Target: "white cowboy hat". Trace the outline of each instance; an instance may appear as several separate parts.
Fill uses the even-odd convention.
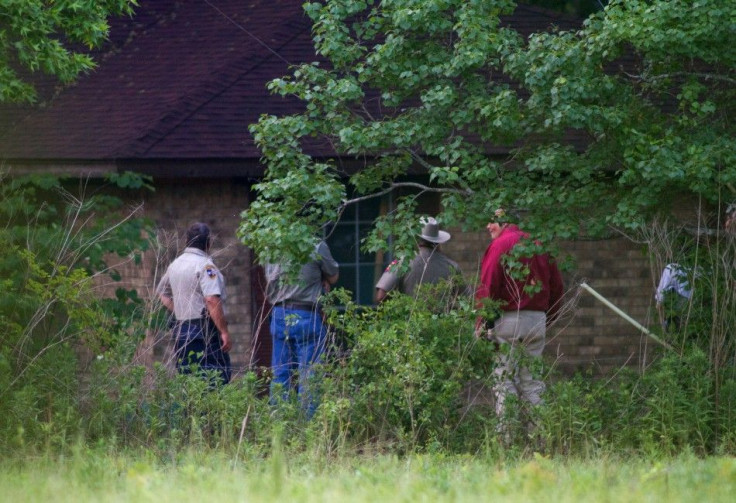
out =
[[[451,236],[448,232],[440,230],[436,219],[429,217],[423,217],[419,220],[423,227],[421,232],[419,235],[422,239],[429,242],[438,244],[443,243],[449,240]]]

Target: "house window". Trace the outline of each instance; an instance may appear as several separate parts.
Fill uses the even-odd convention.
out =
[[[353,292],[353,300],[357,303],[363,305],[370,305],[374,303],[374,291],[375,285],[388,263],[388,257],[381,253],[365,253],[360,247],[362,239],[366,237],[373,225],[376,218],[388,211],[390,203],[389,198],[372,198],[347,207],[340,221],[336,224],[327,241],[333,256],[338,262],[340,266],[340,275],[336,287],[342,287]]]
[[[392,258],[388,253],[365,253],[360,247],[362,239],[369,233],[377,217],[387,214],[393,206],[393,199],[389,197],[366,199],[365,200],[347,207],[342,217],[330,234],[327,241],[333,256],[340,264],[340,274],[338,282],[335,286],[344,288],[353,292],[353,299],[358,305],[374,305],[375,285]],[[417,195],[417,214],[435,215],[440,205],[440,200],[436,193],[426,193],[419,195],[410,189],[406,191],[397,191],[397,196]]]

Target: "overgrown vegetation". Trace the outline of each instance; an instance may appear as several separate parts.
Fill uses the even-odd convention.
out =
[[[679,381],[686,382],[692,387],[693,395],[688,397],[690,408],[709,404],[708,408],[700,411],[690,410],[691,423],[700,425],[697,433],[701,439],[713,438],[716,445],[721,441],[725,442],[728,449],[733,449],[736,420],[734,413],[735,397],[733,392],[736,381],[736,253],[736,234],[723,231],[724,223],[716,218],[707,218],[701,214],[698,219],[698,225],[690,227],[675,226],[670,223],[654,222],[638,234],[647,245],[654,275],[657,279],[666,264],[677,263],[686,268],[693,293],[692,298],[679,309],[680,327],[664,331],[662,335],[676,350],[668,356],[669,367],[661,368],[663,382]],[[676,397],[672,390],[662,389],[661,392]],[[684,355],[684,364],[678,366],[676,362]],[[704,434],[707,429],[712,429],[710,436]]]
[[[258,197],[243,214],[239,236],[265,261],[307,259],[326,221],[338,222],[346,208],[360,200],[391,193],[396,206],[376,220],[365,242],[368,251],[390,250],[398,257],[413,255],[417,193],[406,188],[441,194],[437,217],[445,226],[481,230],[496,207],[524,210],[524,229],[543,242],[607,234],[611,226],[630,230],[647,224],[653,216],[671,215],[684,198],[723,208],[736,194],[736,151],[734,121],[736,51],[731,41],[736,4],[719,0],[612,0],[582,22],[554,15],[547,20],[565,28],[540,26],[531,36],[524,32],[525,20],[514,26],[515,0],[414,0],[328,0],[304,4],[313,25],[313,45],[322,60],[294,66],[288,75],[268,83],[273,94],[302,101],[303,112],[286,116],[264,115],[250,128],[266,165],[265,176],[255,187]],[[333,153],[319,150],[319,145],[329,145]],[[417,172],[427,175],[425,179],[409,178]]]
[[[449,296],[443,285],[421,291],[418,299],[397,295],[373,310],[350,303],[347,291],[332,292],[326,311],[332,330],[332,345],[319,382],[321,405],[311,422],[302,420],[296,400],[272,408],[264,394],[267,384],[251,372],[227,386],[212,390],[203,378],[175,375],[162,363],[151,369],[132,364],[134,352],[146,331],[166,332],[165,319],[130,290],[112,293],[116,272],[106,265],[111,253],[135,260],[146,247],[145,222],[138,219],[111,220],[119,209],[120,199],[99,191],[78,199],[58,180],[47,178],[8,178],[2,181],[0,210],[8,223],[1,230],[5,243],[0,260],[3,280],[0,315],[4,330],[0,356],[0,445],[5,453],[66,452],[83,444],[143,448],[163,459],[175,459],[178,452],[192,448],[217,448],[237,458],[300,454],[324,459],[359,453],[515,455],[537,451],[552,455],[591,455],[596,453],[667,454],[689,451],[702,455],[736,452],[736,384],[733,331],[734,236],[702,236],[696,246],[686,246],[704,272],[695,278],[695,294],[682,331],[662,334],[676,350],[655,349],[644,369],[624,369],[603,378],[561,376],[547,364],[538,369],[549,383],[545,405],[531,412],[536,428],[532,439],[520,428],[510,445],[499,444],[491,397],[494,346],[472,336],[476,311],[470,298]],[[673,244],[687,238],[653,228],[646,238],[655,261],[672,261]],[[128,175],[114,179],[115,185],[139,188],[146,182]],[[90,368],[80,373],[80,358],[97,354]]]
[[[93,192],[90,187],[81,186],[77,195],[57,178],[49,176],[12,177],[3,175],[0,179],[0,241],[4,242],[0,254],[0,324],[3,328],[0,350],[0,403],[4,412],[0,417],[0,442],[23,446],[26,441],[63,442],[67,435],[76,435],[86,419],[79,411],[80,375],[78,361],[83,352],[102,356],[120,353],[134,334],[129,330],[142,303],[135,291],[113,287],[119,272],[108,267],[108,258],[115,256],[137,261],[146,247],[145,221],[123,211],[121,200],[105,191]],[[144,182],[138,177],[123,175],[110,178],[111,186],[141,186]]]

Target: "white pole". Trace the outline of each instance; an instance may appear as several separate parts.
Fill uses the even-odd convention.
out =
[[[646,328],[608,300],[595,290],[584,282],[579,285],[586,290],[602,302],[617,314],[658,343],[662,345],[667,349],[674,350],[674,348],[664,341],[653,334]]]

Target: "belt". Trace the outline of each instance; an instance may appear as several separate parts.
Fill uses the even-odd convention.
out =
[[[202,325],[206,320],[203,318],[191,318],[193,319],[178,320],[177,319],[176,324],[181,325],[185,324],[198,325]]]
[[[310,311],[318,310],[319,306],[315,303],[301,302],[280,302],[276,303],[275,307],[281,307],[285,309],[303,310]]]
[[[173,325],[180,327],[187,325],[194,326],[198,326],[203,329],[207,329],[214,326],[214,324],[211,319],[212,318],[206,317],[208,318],[195,318],[183,320],[177,320]]]

